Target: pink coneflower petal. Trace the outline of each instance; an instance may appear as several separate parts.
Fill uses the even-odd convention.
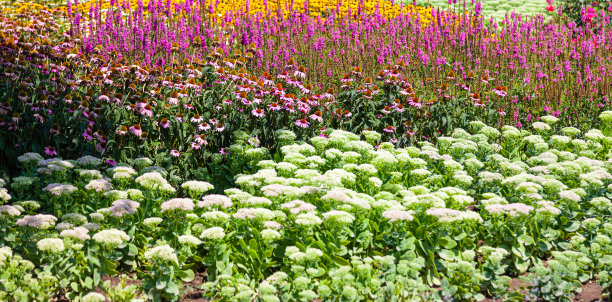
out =
[[[169,128],[170,124],[170,121],[165,118],[163,118],[160,123],[161,127],[166,129]]]
[[[395,131],[396,127],[392,126],[388,126],[384,128],[383,131],[389,133],[393,133]]]
[[[203,121],[203,117],[201,117],[201,116],[197,114],[193,116],[190,120],[191,122],[196,123],[200,123]]]
[[[223,124],[219,123],[215,126],[215,130],[218,132],[223,132],[225,128],[225,126]]]
[[[298,119],[300,120],[296,120],[295,124],[300,127],[303,128],[308,128],[310,123],[307,120],[303,119]]]
[[[201,131],[205,131],[210,129],[211,127],[208,123],[204,122],[202,123],[198,126],[199,131],[200,130]]]
[[[265,113],[263,109],[257,108],[251,111],[254,116],[259,117],[260,117],[260,118],[265,116]]]
[[[51,146],[46,146],[48,147],[45,147],[44,151],[46,155],[51,156],[55,156],[57,155],[57,151],[56,151],[55,147]]]
[[[139,124],[138,124],[131,126],[130,129],[129,129],[131,133],[139,137],[142,135],[142,130]]]
[[[177,150],[174,149],[170,151],[170,155],[174,157],[178,157],[180,156],[180,152]]]

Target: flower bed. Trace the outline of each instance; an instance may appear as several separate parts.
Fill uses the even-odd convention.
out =
[[[557,129],[555,117],[548,116],[533,124],[533,132],[506,126],[501,132],[480,122],[471,123],[470,132],[457,128],[451,137],[441,137],[435,145],[423,141],[420,146],[397,150],[391,143],[377,144],[382,134],[367,130],[361,135],[329,129],[307,142],[295,142],[289,132],[281,133],[282,145],[274,160],[270,160],[266,149],[252,147],[238,140],[231,150],[257,167],[256,173],[237,176],[238,187],[225,190],[223,195],[208,193],[214,186],[202,181],[178,181],[147,158],[136,159],[129,165],[110,166],[99,159],[87,156],[71,161],[28,153],[19,158],[23,175],[15,178],[0,191],[5,205],[0,207],[1,265],[6,276],[0,282],[3,288],[15,288],[17,292],[0,291],[4,300],[19,292],[20,297],[51,297],[61,294],[71,298],[82,297],[99,285],[112,300],[119,293],[135,295],[137,290],[153,299],[178,300],[184,282],[192,281],[195,272],[207,272],[202,287],[204,298],[250,300],[257,296],[267,301],[344,297],[351,300],[380,299],[391,296],[415,299],[420,297],[474,299],[512,297],[507,280],[529,271],[531,275],[528,296],[550,299],[570,298],[588,280],[597,275],[599,283],[609,289],[611,264],[607,256],[612,250],[612,225],[608,220],[612,187],[612,135],[612,112],[604,112],[605,128],[582,133],[574,128]],[[134,273],[143,281],[141,287],[113,291],[101,283],[102,276]],[[431,285],[439,285],[441,290],[432,290]]]

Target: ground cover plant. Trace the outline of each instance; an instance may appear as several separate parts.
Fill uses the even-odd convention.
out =
[[[199,298],[223,301],[388,301],[573,300],[586,284],[596,284],[607,297],[612,289],[612,222],[609,217],[612,195],[612,112],[610,106],[611,18],[605,8],[582,8],[579,21],[559,9],[533,17],[511,13],[499,21],[466,3],[451,3],[449,10],[382,2],[268,2],[79,1],[48,7],[28,2],[2,7],[0,26],[0,300],[171,301]]]
[[[90,302],[99,292],[114,293],[101,282],[103,275],[136,274],[143,285],[119,292],[129,296],[142,295],[154,300],[178,300],[184,283],[191,281],[195,273],[205,272],[205,281],[201,286],[205,298],[246,301],[310,300],[343,297],[348,300],[437,299],[481,300],[486,296],[498,299],[524,295],[509,291],[508,279],[529,272],[531,283],[525,297],[570,300],[584,282],[597,276],[599,283],[609,288],[609,255],[612,244],[612,225],[609,220],[612,191],[612,111],[601,114],[606,126],[583,133],[573,127],[559,128],[554,117],[547,116],[524,131],[508,125],[501,132],[480,122],[472,122],[468,130],[456,129],[450,137],[441,137],[436,144],[421,142],[420,147],[396,148],[390,143],[379,143],[382,134],[372,131],[356,134],[331,128],[305,142],[294,141],[288,130],[279,134],[283,144],[274,160],[267,156],[268,150],[251,146],[246,140],[236,140],[230,149],[256,166],[256,173],[237,176],[237,187],[225,190],[223,194],[209,194],[214,187],[205,181],[173,181],[163,168],[154,166],[149,158],[139,158],[130,164],[108,165],[98,158],[87,156],[70,161],[29,152],[18,158],[23,172],[2,188],[1,227],[3,277],[0,286],[3,299],[37,299],[61,295]]]

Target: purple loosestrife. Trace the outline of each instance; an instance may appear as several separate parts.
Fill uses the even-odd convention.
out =
[[[509,98],[521,97],[510,106],[521,106],[529,102],[535,109],[548,105],[556,109],[563,104],[592,100],[598,104],[605,95],[609,98],[612,81],[612,18],[606,14],[598,18],[598,31],[593,27],[578,27],[573,24],[560,24],[546,20],[543,16],[529,18],[513,13],[491,24],[480,16],[479,2],[473,12],[457,15],[448,10],[431,10],[433,22],[425,26],[420,22],[421,15],[400,15],[389,20],[378,13],[366,14],[359,10],[345,16],[338,15],[339,8],[326,16],[311,17],[298,11],[285,15],[280,12],[252,15],[239,11],[217,16],[215,2],[198,2],[188,1],[169,10],[169,1],[150,1],[146,15],[141,1],[135,11],[121,10],[102,13],[95,9],[95,16],[88,16],[89,32],[81,33],[79,27],[81,16],[73,13],[73,34],[80,33],[83,40],[82,52],[92,52],[99,44],[105,57],[115,50],[118,56],[140,61],[144,65],[166,67],[175,61],[201,59],[220,47],[225,57],[238,50],[244,53],[252,42],[256,47],[253,57],[244,63],[244,69],[253,74],[270,73],[274,75],[282,72],[286,61],[294,58],[309,71],[305,80],[315,87],[342,86],[338,80],[355,66],[362,67],[364,75],[372,77],[389,65],[402,59],[407,67],[403,75],[426,99],[439,99],[442,95],[434,89],[429,89],[427,83],[449,82],[445,76],[450,70],[457,74],[453,87],[462,87],[473,92],[490,91],[497,86],[506,86]],[[201,46],[192,44],[194,36],[201,37]],[[471,70],[475,75],[475,82],[466,77]],[[215,38],[220,40],[219,45],[212,45]],[[485,81],[477,81],[485,76],[491,79]],[[513,108],[505,108],[510,112],[514,112]],[[179,45],[174,51],[173,43]]]

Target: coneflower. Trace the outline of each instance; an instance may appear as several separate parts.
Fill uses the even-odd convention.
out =
[[[284,68],[285,71],[287,72],[291,72],[295,71],[297,67],[296,64],[293,59],[289,59]]]
[[[353,82],[353,80],[350,75],[351,74],[345,74],[340,80],[342,83],[349,84]]]
[[[193,123],[201,123],[203,121],[203,117],[202,117],[198,114],[196,114],[189,120]]]
[[[295,72],[293,74],[295,77],[303,79],[306,78],[306,71],[305,67],[301,66],[299,66]]]
[[[128,132],[128,128],[125,126],[120,126],[118,130],[115,133],[122,136],[126,135]]]
[[[50,133],[58,135],[56,134],[59,134],[59,126],[56,124],[54,124],[50,130]]]
[[[204,122],[199,125],[198,124],[198,129],[201,131],[205,131],[211,129],[211,127],[208,123]]]
[[[497,95],[501,97],[506,97],[507,95],[506,88],[505,86],[501,87],[502,86],[496,86],[493,90],[493,92]]]
[[[169,128],[170,124],[170,121],[168,119],[164,118],[163,117],[160,123],[161,127],[166,129]]]
[[[139,137],[141,137],[143,132],[140,125],[138,124],[136,124],[130,127],[130,132],[135,135]]]
[[[374,95],[380,92],[380,91],[377,85],[373,85],[375,86],[372,86],[371,91],[372,89],[372,92]]]
[[[319,122],[323,122],[322,114],[321,112],[317,110],[311,116],[310,114],[310,119]]]
[[[44,148],[44,150],[45,154],[49,156],[55,156],[57,155],[57,151],[56,151],[55,147],[51,146],[48,146]]]
[[[225,130],[225,126],[221,123],[217,123],[215,127],[215,131],[219,132],[223,132]]]
[[[146,105],[145,105],[141,111],[141,114],[148,117],[152,117],[153,115],[152,107],[148,104]]]
[[[13,113],[12,117],[12,121],[17,124],[19,124],[21,120],[20,114],[16,112],[14,113]]]
[[[304,94],[310,94],[312,91],[312,85],[308,84],[304,86],[299,85],[301,86],[299,86],[300,91]]]
[[[389,125],[387,126],[382,130],[385,132],[389,133],[393,133],[396,129],[396,127]]]
[[[179,102],[178,96],[178,92],[174,90],[173,90],[167,100],[169,104],[173,105],[177,105]]]
[[[303,128],[308,128],[310,123],[305,119],[300,119],[296,120],[295,124],[300,127]]]
[[[322,94],[322,98],[325,99],[330,100],[334,100],[335,98],[334,91],[333,87],[331,88],[329,88],[326,92]]]
[[[265,113],[263,109],[257,108],[255,110],[254,108],[251,112],[255,117],[259,117],[260,118],[265,116]]]
[[[272,103],[268,105],[268,108],[273,111],[277,111],[282,110],[282,107],[280,106],[276,103]]]
[[[395,66],[394,64],[394,69],[405,70],[406,65],[405,64],[403,60],[398,60],[398,61]]]

